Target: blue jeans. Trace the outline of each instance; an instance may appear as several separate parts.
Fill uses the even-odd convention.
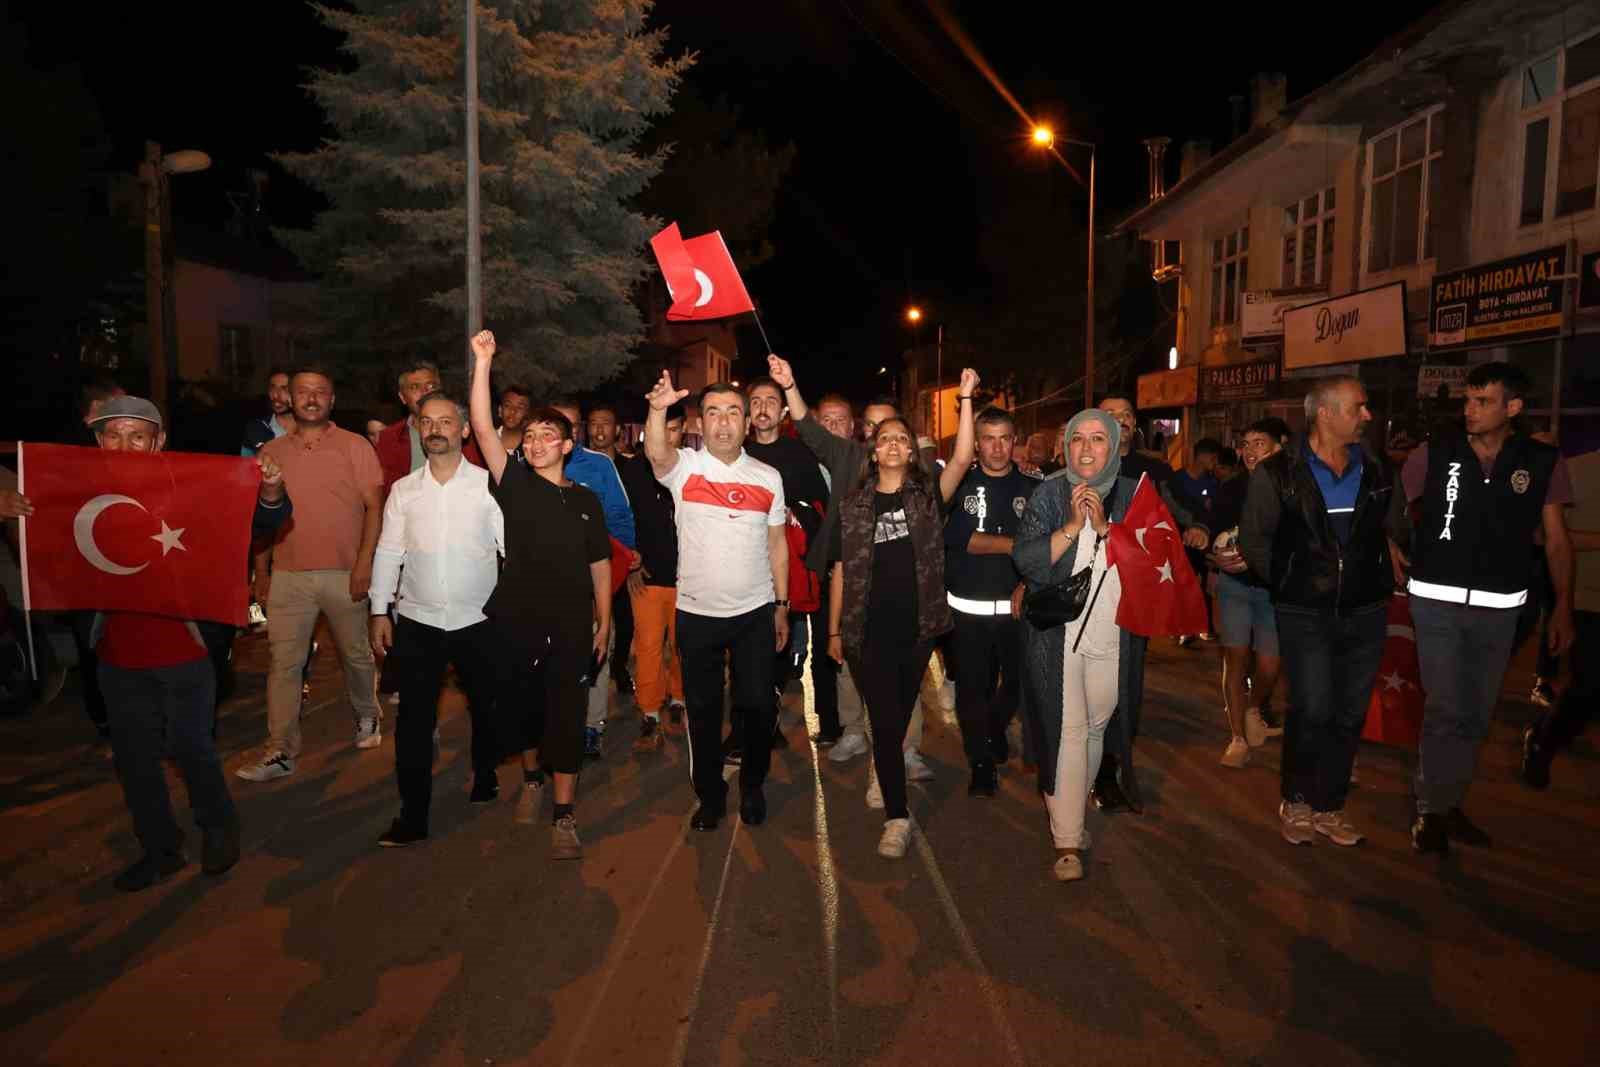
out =
[[[1285,801],[1308,803],[1315,812],[1342,810],[1371,692],[1382,658],[1388,617],[1384,605],[1343,617],[1279,607],[1277,613],[1279,643],[1292,699],[1284,729],[1280,793]]]
[[[237,818],[212,739],[215,681],[211,659],[203,658],[172,666],[131,670],[99,662],[99,680],[106,700],[115,764],[137,837],[147,853],[175,852],[181,847],[184,836],[173,816],[162,759],[169,748],[186,782],[196,823],[204,829],[221,829]]]
[[[1491,713],[1499,698],[1503,676],[1511,654],[1520,615],[1519,609],[1471,607],[1413,595],[1410,600],[1423,687],[1426,694],[1415,783],[1418,813],[1445,813],[1461,804],[1474,773],[1478,749],[1488,730]]]

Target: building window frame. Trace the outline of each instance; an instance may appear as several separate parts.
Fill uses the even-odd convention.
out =
[[[1445,105],[1442,101],[1414,113],[1402,121],[1368,138],[1364,144],[1363,185],[1365,209],[1362,213],[1362,276],[1414,268],[1431,263],[1435,257],[1431,236],[1431,213],[1439,179],[1443,145],[1443,113]],[[1398,200],[1405,175],[1414,169],[1418,171],[1415,246],[1415,256],[1406,262],[1395,262],[1400,231],[1393,225],[1398,211]],[[1388,200],[1389,246],[1379,255],[1376,219],[1385,196]],[[1404,158],[1405,135],[1421,126],[1422,152],[1415,158]],[[1392,152],[1385,150],[1383,143],[1391,138]],[[1375,191],[1375,184],[1385,186]]]
[[[1540,55],[1519,68],[1517,91],[1517,186],[1511,207],[1515,226],[1523,231],[1556,222],[1584,218],[1600,207],[1600,152],[1594,143],[1600,139],[1600,111],[1591,109],[1585,118],[1592,127],[1588,143],[1596,158],[1589,168],[1588,203],[1562,203],[1563,151],[1581,139],[1569,137],[1566,125],[1570,105],[1581,98],[1592,105],[1600,104],[1600,65],[1584,80],[1569,85],[1569,58],[1579,47],[1600,48],[1600,28]],[[1536,153],[1530,150],[1533,127],[1544,127],[1534,140],[1540,142]]]
[[[218,323],[218,368],[222,376],[237,388],[248,389],[254,384],[256,366],[254,330],[248,323]]]
[[[1243,292],[1248,286],[1249,224],[1247,219],[1238,226],[1212,238],[1210,242],[1211,256],[1209,274],[1210,293],[1209,302],[1210,314],[1209,321],[1213,329],[1234,325],[1238,322]]]
[[[1333,239],[1337,206],[1335,187],[1330,185],[1298,199],[1283,209],[1285,234],[1282,240],[1280,263],[1282,269],[1281,284],[1283,288],[1309,288],[1328,285],[1334,253]],[[1308,233],[1313,253],[1311,260],[1306,261],[1305,254]],[[1309,264],[1310,276],[1305,274]]]

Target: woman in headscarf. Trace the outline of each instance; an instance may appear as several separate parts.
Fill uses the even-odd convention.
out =
[[[1122,588],[1115,568],[1108,569],[1106,555],[1109,524],[1124,517],[1137,484],[1120,476],[1120,426],[1107,412],[1090,408],[1075,415],[1066,425],[1066,465],[1060,477],[1045,481],[1032,495],[1013,548],[1013,558],[1030,594],[1090,569],[1088,601],[1075,619],[1049,629],[1025,628],[1025,678],[1030,690],[1027,707],[1039,748],[1038,773],[1058,857],[1053,868],[1056,879],[1071,881],[1083,878],[1082,852],[1090,845],[1084,822],[1087,794],[1100,765],[1106,724],[1119,703],[1131,695],[1130,681],[1142,677],[1144,647],[1115,624]]]

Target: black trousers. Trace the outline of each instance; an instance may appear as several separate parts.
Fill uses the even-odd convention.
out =
[[[676,610],[676,631],[687,709],[691,780],[700,803],[713,810],[726,810],[726,783],[722,774],[722,733],[724,690],[724,656],[729,658],[734,687],[732,720],[742,752],[740,772],[741,790],[750,791],[761,789],[769,768],[776,713],[772,682],[776,639],[773,606],[769,604],[744,614],[723,619]]]
[[[1021,626],[1026,624],[1008,615],[981,616],[955,611],[949,646],[949,659],[956,687],[956,711],[969,764],[992,762],[996,740],[1004,741],[1006,729],[1018,709],[1021,680]]]
[[[819,733],[825,737],[837,737],[843,732],[839,714],[838,682],[839,666],[827,653],[830,610],[830,582],[825,574],[821,583],[821,600],[819,610],[810,616],[811,667],[810,671],[813,689],[814,708],[819,722]]]
[[[492,625],[485,621],[456,630],[440,629],[400,616],[395,623],[394,645],[387,659],[401,697],[395,734],[396,779],[401,800],[401,819],[412,828],[425,833],[429,825],[437,705],[447,665],[454,663],[466,691],[472,727],[471,755],[475,777],[493,779],[500,752],[493,721],[498,677],[502,660]]]
[[[886,819],[908,818],[904,742],[911,716],[932,651],[932,642],[924,641],[913,644],[869,643],[860,655],[851,657],[850,666],[861,692],[872,732],[874,765],[883,799]]]
[[[1555,710],[1541,719],[1536,726],[1551,753],[1571,743],[1581,732],[1600,702],[1600,612],[1574,611],[1576,639],[1569,654],[1572,658],[1573,672],[1572,682],[1562,695]]]
[[[108,731],[108,717],[106,700],[103,694],[96,655],[90,640],[95,611],[78,611],[63,614],[63,618],[68,624],[72,633],[76,650],[83,689],[84,710],[97,730],[103,737]]]
[[[502,636],[495,720],[497,727],[519,752],[538,750],[540,767],[553,773],[576,774],[581,769],[589,689],[580,684],[593,650],[593,635],[585,621],[532,639],[502,629]]]

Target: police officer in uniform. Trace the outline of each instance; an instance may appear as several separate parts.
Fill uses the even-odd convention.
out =
[[[972,775],[968,795],[993,797],[997,789],[996,765],[1009,759],[1006,728],[1017,710],[1021,683],[1021,622],[1012,613],[1012,594],[1020,581],[1011,560],[1012,539],[1039,478],[1025,474],[1011,461],[1017,431],[1011,415],[998,407],[987,407],[976,417],[977,462],[959,483],[945,530],[947,592],[955,623],[949,642],[956,688],[956,710]]]
[[[1420,504],[1407,583],[1426,698],[1415,787],[1417,816],[1412,826],[1412,846],[1421,853],[1446,853],[1450,842],[1487,847],[1490,837],[1467,819],[1461,807],[1512,650],[1520,609],[1529,595],[1531,544],[1540,529],[1556,598],[1550,610],[1549,639],[1553,652],[1564,652],[1572,641],[1573,556],[1562,508],[1572,501],[1570,477],[1557,449],[1516,431],[1512,423],[1522,410],[1530,382],[1520,369],[1502,362],[1476,365],[1466,379],[1465,430],[1442,434],[1410,455],[1401,476],[1407,499]]]

